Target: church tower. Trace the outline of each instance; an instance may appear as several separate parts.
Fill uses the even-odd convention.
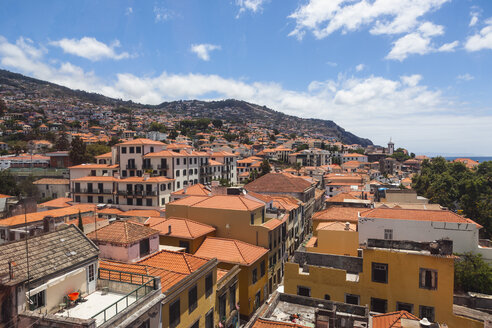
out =
[[[390,140],[388,144],[388,154],[391,155],[394,153],[394,144],[391,139],[390,137]]]

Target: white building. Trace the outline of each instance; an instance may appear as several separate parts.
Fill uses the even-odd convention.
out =
[[[428,242],[445,238],[453,240],[453,253],[462,253],[469,252],[482,254],[484,259],[492,262],[492,248],[479,246],[479,230],[483,227],[471,220],[447,210],[417,210],[399,209],[379,208],[360,213],[358,225],[359,239],[360,244],[366,243],[368,239],[382,239],[405,240],[424,242]]]

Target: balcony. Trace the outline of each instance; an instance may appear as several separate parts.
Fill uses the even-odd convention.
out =
[[[100,268],[96,291],[74,302],[69,302],[65,305],[61,303],[62,309],[54,314],[57,321],[70,320],[74,318],[80,319],[84,321],[95,321],[95,327],[110,327],[117,321],[122,319],[132,314],[149,302],[153,298],[145,297],[153,292],[154,297],[159,297],[161,293],[159,278],[140,274],[123,272]]]
[[[127,164],[126,167],[126,169],[137,169],[136,164]]]
[[[139,196],[143,197],[150,196],[155,196],[157,195],[157,191],[141,191],[129,190],[118,190],[118,195],[127,196]]]
[[[143,164],[142,169],[145,170],[153,170],[153,165],[151,164]]]
[[[167,170],[169,169],[169,165],[167,164],[161,165],[163,164],[158,164],[157,166],[158,170]]]
[[[77,189],[73,192],[76,194],[112,194],[114,190],[110,189],[90,189],[84,188],[86,189]]]

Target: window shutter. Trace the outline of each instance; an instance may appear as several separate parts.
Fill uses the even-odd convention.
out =
[[[432,286],[430,286],[434,289],[438,288],[437,287],[437,272],[433,271],[431,271],[431,279],[432,277],[431,282]]]
[[[425,286],[425,277],[426,273],[425,275],[426,270],[420,270],[421,285],[422,287]]]

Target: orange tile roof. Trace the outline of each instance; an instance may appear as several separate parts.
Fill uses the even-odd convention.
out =
[[[346,223],[339,221],[334,221],[330,222],[321,222],[318,226],[316,230],[318,231],[321,230],[334,231],[357,231],[357,225],[353,223],[349,223],[349,229],[347,230],[346,227]]]
[[[0,198],[14,198],[15,196],[6,195],[4,194],[0,194]]]
[[[71,198],[67,198],[62,197],[54,199],[40,204],[37,206],[42,208],[45,207],[54,207],[59,208],[68,207],[72,205],[68,203],[72,201],[72,199]]]
[[[260,192],[274,192],[278,193],[283,192],[303,192],[312,186],[312,183],[308,181],[304,178],[285,173],[269,173],[247,184],[244,188],[249,191]]]
[[[100,155],[95,156],[96,159],[101,159],[112,158],[112,152],[108,152]]]
[[[358,199],[358,198],[349,193],[345,192],[343,192],[327,199],[326,198],[326,202],[343,202],[348,199],[351,200]]]
[[[230,195],[216,195],[214,196],[190,196],[167,204],[170,205],[185,205],[198,208],[204,208],[223,209],[230,210],[247,211],[251,211],[260,208],[264,206],[264,204],[247,198],[242,196]]]
[[[394,219],[406,220],[425,221],[445,222],[462,223],[467,223],[478,224],[473,221],[469,219],[463,217],[451,211],[447,210],[430,210],[408,209],[382,208],[377,208],[361,213],[361,217],[371,218]]]
[[[74,181],[85,181],[104,182],[113,182],[120,181],[112,176],[84,176],[86,177],[82,177],[71,180]]]
[[[199,195],[205,196],[209,196],[211,195],[211,191],[206,187],[202,184],[198,183],[199,184],[196,184],[172,193],[174,195],[196,195],[201,196]]]
[[[249,266],[256,262],[263,256],[268,253],[267,249],[237,240],[214,237],[207,237],[195,254],[197,256],[208,258],[217,258],[219,262],[223,262],[243,265],[245,266]]]
[[[97,209],[97,213],[100,214],[119,214],[124,213],[124,212],[116,208],[106,208],[98,210]]]
[[[273,230],[280,226],[284,221],[280,219],[274,218],[271,219],[262,224],[263,227],[265,227],[270,230]]]
[[[144,158],[157,157],[184,157],[184,155],[173,151],[167,150],[162,150],[162,151],[150,153],[145,154],[144,157]]]
[[[87,164],[81,164],[69,167],[69,169],[105,169],[118,168],[118,165],[100,164],[89,163]]]
[[[316,243],[318,238],[314,236],[310,238],[306,244],[305,247],[314,247]]]
[[[415,320],[419,321],[421,319],[406,311],[398,311],[382,314],[372,316],[372,328],[402,328],[401,323],[401,318]]]
[[[307,326],[303,326],[295,323],[289,322],[277,321],[264,319],[262,318],[258,318],[252,327],[253,328],[308,328]]]
[[[168,290],[177,283],[183,279],[188,275],[185,274],[151,266],[139,264],[130,264],[121,262],[104,260],[99,260],[99,268],[124,272],[140,274],[152,276],[161,278],[162,293]],[[121,275],[122,281],[133,282],[133,283],[142,284],[141,276]],[[101,274],[103,278],[104,277],[109,274],[102,270]]]
[[[116,221],[111,224],[96,230],[88,234],[87,237],[96,242],[107,242],[115,244],[124,245],[132,244],[150,236],[157,235],[159,231],[131,221]]]
[[[330,207],[322,211],[316,212],[311,219],[319,221],[338,221],[345,222],[358,223],[358,218],[359,212],[364,212],[368,210],[366,209],[347,207]]]
[[[87,204],[81,204],[73,206],[50,210],[39,212],[29,213],[25,215],[23,214],[10,217],[0,220],[0,226],[10,226],[23,225],[27,219],[27,223],[30,223],[42,221],[45,217],[50,216],[55,218],[78,214],[79,212],[84,213],[91,212],[95,211],[95,206]]]
[[[157,217],[159,218],[151,218],[146,222],[154,229],[159,230],[160,235],[174,237],[189,239],[195,239],[197,238],[215,231],[216,229],[209,225],[184,218],[175,217],[165,218]],[[169,235],[169,225],[171,228],[171,232]]]
[[[202,266],[208,262],[208,259],[202,257],[181,252],[175,252],[166,250],[162,250],[149,256],[142,260],[138,261],[139,264],[147,265],[180,273],[185,274],[189,274],[197,270]]]
[[[226,276],[229,271],[230,270],[228,270],[217,268],[217,282],[218,282],[223,278]]]
[[[137,138],[139,139],[128,140],[118,144],[116,145],[160,145],[164,146],[165,144],[159,141],[155,141],[150,139],[142,138]]]
[[[253,197],[266,203],[268,203],[273,201],[273,198],[271,196],[267,195],[260,194],[255,192],[249,191],[248,194],[249,195]],[[245,172],[246,173],[249,175],[249,173]]]
[[[70,179],[57,179],[47,178],[43,178],[33,182],[33,184],[37,185],[40,184],[61,185],[68,185],[70,181],[68,180]]]
[[[123,212],[119,214],[120,216],[127,217],[159,217],[161,213],[157,210],[128,210],[130,211]]]

